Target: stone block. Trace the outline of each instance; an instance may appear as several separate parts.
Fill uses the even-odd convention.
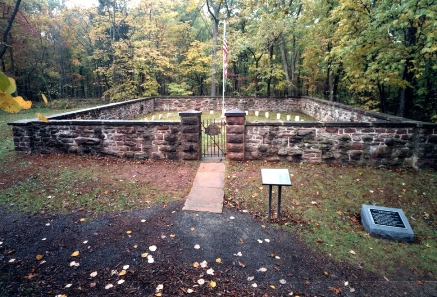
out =
[[[244,150],[244,144],[239,144],[227,143],[226,147],[226,151],[229,152],[243,152]]]
[[[385,207],[368,205],[363,204],[361,208],[361,221],[365,230],[372,236],[377,237],[381,237],[393,240],[410,242],[414,242],[414,233],[402,209]]]
[[[225,133],[230,134],[244,134],[245,130],[244,126],[242,125],[237,125],[235,126],[227,126],[227,132]]]
[[[231,152],[227,152],[226,156],[227,160],[240,161],[244,161],[244,153]]]
[[[234,135],[236,134],[227,134],[226,136],[228,144],[229,143],[243,143],[244,141],[244,135],[240,134]]]
[[[226,124],[229,125],[244,125],[245,123],[245,117],[226,117]]]

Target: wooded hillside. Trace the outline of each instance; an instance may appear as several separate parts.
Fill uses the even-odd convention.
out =
[[[158,95],[203,95],[222,96],[222,63],[223,21],[227,20],[228,74],[226,81],[226,94],[234,96],[284,96],[307,95],[419,120],[437,121],[437,0],[159,0],[99,0],[98,7],[86,8],[77,7],[67,8],[62,0],[0,0],[0,45],[1,71],[16,79],[18,95],[35,102],[41,100],[41,92],[51,99],[105,97],[115,101]]]

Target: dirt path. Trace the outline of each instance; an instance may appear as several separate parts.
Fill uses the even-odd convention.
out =
[[[417,296],[437,296],[436,282],[418,283],[401,278],[397,281],[387,280],[358,267],[353,267],[346,263],[337,263],[312,252],[292,234],[274,229],[268,224],[256,221],[248,214],[225,209],[223,214],[201,213],[182,211],[183,201],[171,202],[165,207],[160,206],[122,213],[111,213],[90,222],[80,222],[83,215],[80,211],[69,215],[45,216],[31,216],[2,212],[0,228],[0,296],[55,296],[64,294],[68,296],[214,296]],[[80,251],[77,257],[70,256],[74,251]],[[40,261],[36,259],[37,255],[44,256]],[[200,264],[196,269],[192,264],[196,262]],[[74,260],[79,266],[70,266]]]

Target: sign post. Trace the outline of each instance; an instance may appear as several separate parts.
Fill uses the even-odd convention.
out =
[[[278,195],[277,216],[278,220],[280,220],[281,197],[282,191],[282,186],[291,186],[292,184],[290,178],[289,169],[261,168],[261,172],[262,184],[269,186],[269,194],[268,215],[268,219],[270,219],[271,212],[272,196],[273,190],[273,186],[278,186]]]

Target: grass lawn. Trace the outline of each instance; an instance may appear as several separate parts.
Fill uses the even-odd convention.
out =
[[[437,172],[395,169],[325,165],[254,162],[253,162],[230,163],[227,170],[226,191],[226,199],[232,207],[248,211],[265,219],[267,215],[268,201],[268,186],[261,186],[260,167],[289,168],[293,186],[283,187],[281,211],[282,217],[278,227],[295,232],[314,249],[327,254],[340,261],[345,260],[368,269],[388,274],[395,271],[409,270],[424,277],[437,275]],[[405,213],[417,237],[414,243],[402,243],[379,238],[374,238],[364,231],[360,222],[360,209],[362,204],[401,208]],[[276,211],[276,193],[275,192],[272,207]],[[278,187],[272,187],[276,192]]]
[[[276,120],[284,121],[315,121],[315,119],[307,115],[301,113],[295,112],[283,112],[271,111],[267,113],[263,111],[255,112],[257,111],[248,111],[246,118],[247,121],[278,121]],[[160,112],[156,112],[143,116],[138,119],[145,120],[161,120],[180,121],[179,112],[175,111],[162,111]],[[201,116],[202,120],[220,120],[222,112],[219,110],[214,110],[212,111],[203,111]],[[289,120],[287,118],[288,115]]]

